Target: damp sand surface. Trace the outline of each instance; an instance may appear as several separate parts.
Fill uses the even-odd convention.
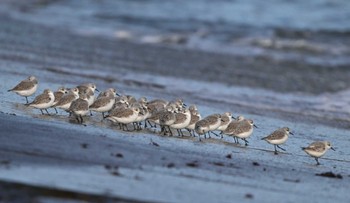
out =
[[[227,54],[211,53],[187,49],[125,42],[98,36],[86,36],[56,28],[13,18],[3,14],[0,18],[0,65],[1,69],[0,100],[0,118],[1,122],[0,141],[0,201],[21,202],[30,200],[42,202],[61,202],[66,201],[79,202],[83,200],[113,202],[228,202],[236,201],[252,202],[292,202],[308,200],[315,202],[346,202],[350,197],[347,191],[350,185],[349,144],[348,81],[344,79],[349,74],[348,70],[340,68],[333,69],[327,68],[316,71],[302,63],[285,63],[283,77],[278,71],[281,64],[268,60],[233,57]],[[35,75],[39,78],[40,84],[37,94],[47,88],[55,89],[61,86],[71,87],[84,82],[95,82],[100,90],[115,86],[121,93],[140,97],[173,99],[181,97],[188,104],[195,103],[203,116],[213,113],[229,111],[253,119],[258,126],[251,138],[247,147],[234,144],[231,137],[220,139],[214,136],[201,142],[192,137],[160,136],[157,130],[148,129],[137,132],[123,132],[97,114],[85,118],[86,127],[78,124],[64,112],[54,115],[41,115],[39,111],[23,105],[25,99],[6,91],[29,75]],[[274,156],[272,146],[260,140],[277,128],[287,126],[295,133],[283,147],[288,151]],[[305,146],[315,140],[330,140],[337,151],[329,151],[320,161],[322,165],[316,167],[314,160],[301,151],[300,147]],[[316,175],[327,172],[335,173],[335,178]],[[266,74],[256,71],[264,65]],[[313,83],[320,78],[325,80],[321,83]]]

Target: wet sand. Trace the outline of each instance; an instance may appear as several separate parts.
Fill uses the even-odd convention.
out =
[[[301,64],[290,63],[282,64],[260,59],[243,59],[221,54],[208,53],[151,45],[142,45],[98,37],[90,37],[73,34],[69,32],[24,21],[15,20],[8,16],[0,16],[0,65],[1,69],[0,114],[1,125],[0,140],[0,185],[15,184],[50,189],[95,197],[107,197],[115,201],[186,202],[230,202],[235,201],[276,202],[282,200],[289,202],[310,200],[314,202],[346,202],[350,197],[347,191],[349,187],[349,135],[347,114],[332,113],[308,104],[316,101],[311,95],[326,90],[334,94],[348,85],[349,70],[333,71],[326,69],[304,69]],[[123,93],[152,98],[163,97],[167,99],[182,97],[187,104],[196,103],[202,115],[218,112],[230,111],[253,119],[259,127],[250,140],[250,146],[243,147],[232,144],[232,139],[212,139],[199,142],[193,138],[163,137],[146,130],[139,132],[123,132],[105,122],[101,123],[99,115],[87,119],[87,127],[80,126],[69,120],[63,112],[59,115],[41,116],[38,111],[25,107],[22,103],[26,100],[5,91],[30,74],[38,76],[40,83],[39,92],[48,87],[54,89],[62,85],[71,86],[92,80],[101,89],[116,87]],[[288,152],[275,156],[272,151],[273,147],[259,139],[281,126],[289,126],[296,135],[290,138],[285,146]],[[337,151],[328,152],[318,167],[314,166],[314,160],[301,151],[300,147],[319,139],[331,140]],[[314,175],[330,171],[341,175],[342,179],[324,177]],[[9,191],[1,190],[0,198],[6,199],[11,198]],[[33,192],[35,198],[57,198],[53,195],[43,195]],[[82,199],[63,196],[58,200]],[[255,74],[264,67],[265,74]],[[339,87],[335,80],[341,82],[343,86]],[[321,77],[324,82],[316,84]],[[319,102],[323,102],[323,95]],[[288,101],[297,103],[292,105]]]

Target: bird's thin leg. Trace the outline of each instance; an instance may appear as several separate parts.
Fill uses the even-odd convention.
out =
[[[25,96],[26,100],[26,104],[30,103],[29,102],[27,96]]]
[[[49,116],[50,114],[46,108],[45,111],[46,111]]]
[[[81,125],[83,123],[83,119],[82,115],[79,115],[79,116],[81,120]]]
[[[238,137],[236,137],[237,144],[241,145],[240,144]]]
[[[194,130],[192,130],[193,137],[196,137],[196,134]]]
[[[276,146],[275,144],[274,146],[275,151],[274,154],[277,155],[278,153]]]
[[[187,130],[192,138],[192,136],[193,136],[191,131],[192,130],[188,129]]]
[[[217,134],[212,131],[210,132],[213,133],[216,137],[220,137],[221,136]]]
[[[153,126],[149,120],[147,120],[147,121],[151,128],[153,127]],[[144,124],[146,125],[146,123]],[[147,127],[148,126],[146,126],[146,127]]]
[[[126,128],[127,131],[129,131],[127,124],[124,124]]]
[[[315,157],[315,159],[317,163],[316,165],[320,165],[320,164],[317,157]]]
[[[170,126],[166,126],[168,127],[168,131],[170,134],[170,136],[173,136],[172,130],[171,130]]]
[[[42,114],[43,116],[44,114],[44,113],[41,108],[40,110]]]
[[[104,112],[102,112],[103,119],[105,117]]]
[[[286,150],[278,145],[277,146],[278,148],[284,151],[286,151]]]
[[[179,138],[181,135],[179,129],[177,129],[178,134]]]
[[[180,134],[181,132],[181,137],[184,137],[184,135],[181,128],[180,130],[179,128]]]
[[[160,133],[164,135],[166,135],[165,126],[161,125],[161,132]]]
[[[246,138],[241,139],[245,141],[245,146],[248,146],[248,142],[249,143],[246,139]]]

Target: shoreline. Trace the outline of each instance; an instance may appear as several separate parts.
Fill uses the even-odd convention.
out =
[[[130,200],[169,202],[191,202],[196,201],[226,202],[233,201],[252,202],[273,202],[286,198],[294,202],[312,198],[319,202],[337,201],[344,202],[350,198],[346,189],[350,187],[349,151],[348,146],[350,141],[347,136],[349,127],[346,113],[322,112],[322,105],[327,103],[327,94],[315,95],[307,91],[302,93],[284,92],[286,87],[299,81],[304,83],[321,76],[333,81],[339,74],[346,78],[350,71],[338,72],[323,69],[315,75],[307,75],[297,81],[292,80],[305,73],[302,68],[286,67],[292,74],[292,78],[282,77],[285,83],[276,93],[273,88],[261,89],[262,85],[268,87],[281,81],[265,82],[281,75],[278,63],[268,69],[264,77],[256,79],[254,72],[261,69],[260,61],[248,59],[241,61],[226,55],[137,44],[76,35],[44,26],[0,16],[0,49],[0,64],[2,71],[0,118],[1,123],[0,140],[0,181],[29,185],[88,194],[120,198]],[[183,97],[185,102],[198,104],[199,111],[204,115],[216,112],[227,111],[243,114],[255,121],[259,126],[250,139],[251,147],[235,146],[230,139],[211,139],[201,143],[189,138],[163,137],[146,130],[139,132],[123,132],[99,120],[97,115],[88,119],[87,128],[70,122],[66,115],[42,116],[36,111],[21,104],[23,98],[5,91],[28,74],[39,76],[40,90],[45,87],[56,88],[62,85],[72,86],[85,82],[96,82],[99,88],[116,87],[123,93],[152,98],[163,97],[167,99]],[[273,155],[273,147],[259,140],[263,136],[282,126],[289,126],[296,135],[288,140],[285,146],[288,151],[277,156]],[[314,160],[301,151],[300,147],[318,139],[332,140],[338,151],[326,153],[320,167],[314,167]],[[342,175],[344,179],[331,179],[314,175],[330,171]],[[305,109],[322,116],[315,118],[301,113]],[[330,114],[344,118],[341,124],[331,119]],[[283,112],[282,105],[287,105],[289,112]],[[292,111],[301,105],[305,105],[299,111]],[[229,86],[225,82],[237,78]],[[117,153],[123,154],[123,158],[117,157]],[[150,144],[151,140],[160,146]],[[339,93],[329,93],[331,97]],[[203,72],[208,75],[202,79]],[[250,63],[256,65],[247,68]],[[233,158],[226,158],[229,153]],[[344,130],[338,126],[345,125]],[[217,69],[209,71],[213,66]]]

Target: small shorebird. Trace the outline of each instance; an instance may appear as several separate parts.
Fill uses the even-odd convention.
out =
[[[203,120],[206,120],[209,128],[209,132],[208,134],[210,139],[210,132],[219,137],[220,136],[213,132],[213,131],[218,129],[218,128],[221,124],[222,120],[221,122],[221,115],[219,114],[213,114],[211,115],[210,115],[204,118]]]
[[[113,88],[109,88],[104,91],[99,93],[99,94],[96,99],[96,100],[102,97],[111,96],[113,95],[113,97],[117,96],[121,96],[117,93],[117,90]]]
[[[235,137],[236,137],[237,143],[239,144],[238,138],[242,139],[245,143],[245,147],[246,145],[247,147],[249,142],[246,139],[252,135],[254,127],[256,127],[256,126],[253,121],[254,120],[248,119],[244,119],[240,121],[239,121],[237,126],[236,127],[232,132],[232,136]]]
[[[306,152],[309,155],[315,159],[317,163],[317,165],[320,165],[318,158],[322,157],[326,152],[329,149],[336,150],[330,145],[332,144],[328,141],[317,141],[312,143],[307,147],[302,147],[302,150]]]
[[[124,108],[123,107],[112,111],[107,117],[106,115],[106,119],[113,121],[111,122],[116,122],[121,124],[124,131],[124,126],[128,131],[127,124],[129,124],[135,122],[138,116],[140,111],[138,107]]]
[[[95,84],[93,83],[86,83],[84,84],[78,85],[77,88],[79,89],[79,93],[82,94],[86,94],[88,90],[92,90],[94,93],[96,89],[97,93],[98,92],[100,91],[97,89]]]
[[[236,144],[238,140],[236,140],[237,138],[233,135],[235,131],[238,127],[239,123],[245,119],[243,116],[238,116],[237,118],[231,121],[225,130],[221,132],[221,136],[223,137],[223,134],[230,136],[233,136],[235,142]]]
[[[165,133],[163,134],[165,135],[169,132],[172,137],[172,132],[170,128],[170,124],[171,126],[176,120],[175,106],[174,108],[172,105],[168,105],[165,109],[165,110],[160,112],[159,115],[159,124],[161,127],[161,133]]]
[[[200,142],[201,140],[200,136],[204,134],[204,138],[206,139],[206,133],[209,132],[209,122],[207,120],[203,119],[196,122],[195,127],[195,131],[198,135],[199,139]]]
[[[228,126],[232,120],[232,119],[236,119],[232,116],[232,113],[230,112],[225,112],[225,113],[221,115],[221,123],[219,127],[218,126],[217,130],[222,131],[224,131]]]
[[[159,111],[164,109],[168,104],[169,102],[165,100],[159,99],[155,99],[157,100],[152,100],[147,103],[147,106],[151,114],[154,114]]]
[[[134,104],[134,106],[138,107],[140,111],[138,116],[135,121],[135,122],[137,125],[137,129],[140,130],[142,129],[141,124],[142,120],[143,121],[145,122],[145,126],[146,126],[146,120],[150,115],[149,111],[145,104],[144,102],[143,104],[143,102],[139,100],[138,103]]]
[[[36,92],[38,85],[38,81],[35,76],[29,76],[28,78],[22,81],[13,88],[7,91],[10,92],[14,92],[17,94],[26,98],[26,102],[28,105],[28,99],[27,97],[32,95]]]
[[[174,123],[170,125],[170,127],[177,130],[178,131],[178,135],[183,137],[184,136],[182,130],[182,129],[186,128],[190,124],[191,118],[191,113],[189,109],[183,109],[181,112],[175,113],[175,121]]]
[[[81,116],[85,116],[89,111],[88,99],[87,95],[80,95],[80,97],[72,102],[68,110],[70,112],[74,114],[76,118],[78,122],[78,123],[83,124],[83,117]]]
[[[289,128],[288,127],[285,127],[278,129],[268,136],[261,139],[266,141],[269,143],[274,145],[275,152],[273,152],[277,155],[278,154],[277,149],[278,148],[284,151],[287,151],[278,145],[285,143],[287,141],[289,134],[293,135],[293,133],[291,133]]]
[[[110,111],[113,107],[115,103],[115,98],[116,92],[109,90],[112,92],[107,92],[103,95],[107,95],[105,96],[101,96],[96,99],[93,104],[89,107],[91,111],[100,112],[101,112],[103,117],[104,117],[104,113]]]
[[[55,106],[63,96],[64,95],[67,93],[67,89],[63,87],[59,87],[57,90],[57,91],[54,92],[55,99],[53,105],[52,105],[57,115],[58,112]]]
[[[195,105],[191,105],[189,108],[189,109],[191,113],[191,119],[189,124],[186,128],[192,137],[192,133],[193,135],[194,137],[195,135],[195,131],[194,131],[196,123],[197,122],[201,119],[201,116],[199,112],[198,111],[197,107]]]
[[[87,84],[83,84],[76,87],[79,89],[79,96],[84,95],[88,96],[87,97],[88,103],[90,107],[94,102],[95,100],[95,94],[94,96],[95,91],[98,91],[95,84],[93,83],[85,83]],[[92,115],[91,111],[90,114],[91,115]]]
[[[78,88],[72,88],[74,89],[70,89],[67,94],[63,95],[62,98],[52,107],[56,107],[64,110],[67,111],[71,105],[71,103],[75,100],[79,98],[79,92]]]
[[[52,105],[55,99],[54,94],[51,90],[47,89],[45,89],[43,93],[37,96],[34,100],[34,101],[26,105],[39,109],[40,109],[41,113],[44,114],[43,109],[49,114],[49,111],[48,113],[47,108],[50,108]]]

